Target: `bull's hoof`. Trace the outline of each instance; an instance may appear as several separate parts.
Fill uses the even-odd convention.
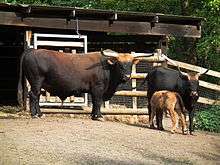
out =
[[[154,125],[150,125],[150,129],[155,129],[155,126]]]
[[[164,131],[164,128],[162,127],[158,127],[158,130],[163,131]]]
[[[99,116],[92,116],[91,119],[96,121],[100,121],[103,122],[104,120],[105,119],[101,116],[97,117]]]

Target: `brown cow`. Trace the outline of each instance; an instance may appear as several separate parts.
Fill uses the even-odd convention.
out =
[[[169,112],[171,118],[172,124],[171,132],[174,133],[176,129],[178,121],[178,116],[182,126],[182,133],[185,134],[187,133],[186,121],[186,117],[185,114],[186,110],[184,106],[184,104],[181,97],[178,93],[165,90],[161,90],[163,91],[158,91],[154,93],[151,99],[151,107],[150,128],[154,128],[153,120],[155,115],[157,115],[157,122],[161,124],[162,124],[163,112],[164,111],[168,111],[168,114]]]

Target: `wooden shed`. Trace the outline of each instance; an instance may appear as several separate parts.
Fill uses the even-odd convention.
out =
[[[87,47],[88,51],[96,51],[102,48],[109,48],[119,52],[153,52],[156,48],[160,48],[166,52],[167,36],[174,36],[200,38],[201,34],[201,24],[202,18],[171,15],[167,15],[159,13],[148,13],[132,12],[86,9],[70,7],[32,6],[34,5],[17,5],[0,3],[0,80],[0,104],[17,104],[16,97],[19,67],[19,62],[20,56],[24,48],[24,42],[28,37],[31,45],[33,42],[33,34],[37,33],[50,34],[65,34],[72,35],[77,34],[87,36]]]

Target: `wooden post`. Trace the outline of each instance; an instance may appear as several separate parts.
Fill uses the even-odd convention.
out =
[[[138,109],[137,108],[137,97],[132,97],[132,105],[134,110]],[[133,64],[132,67],[132,74],[136,74],[136,64]],[[136,87],[136,79],[132,79],[132,88]],[[132,91],[136,91],[136,89],[132,89]]]
[[[28,81],[27,80],[26,78],[23,85],[24,89],[23,87],[24,91],[23,96],[27,96],[22,98],[24,98],[23,103],[24,101],[24,105],[23,106],[25,111],[29,110],[29,98],[27,98],[28,92],[29,90],[30,92],[30,85]],[[24,41],[27,43],[23,45],[25,46],[24,48],[25,50],[26,46],[28,47],[31,47],[31,41],[32,35],[32,31],[28,30],[25,32]]]

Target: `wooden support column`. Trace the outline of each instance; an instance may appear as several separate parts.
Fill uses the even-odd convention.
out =
[[[23,85],[24,92],[23,90],[24,94],[23,92],[23,98],[24,100],[23,101],[24,105],[23,106],[25,111],[28,110],[29,110],[29,98],[27,98],[28,92],[30,90],[30,86],[28,81],[27,80],[26,78]],[[24,35],[24,42],[27,42],[25,43],[24,44],[24,48],[25,50],[27,45],[27,47],[31,47],[31,46],[32,31],[31,30],[27,30]]]
[[[132,97],[132,101],[133,109],[136,110],[137,108],[137,97]],[[136,74],[136,64],[133,64],[132,67],[132,74]],[[132,88],[136,87],[136,79],[132,79]],[[132,91],[136,91],[136,89],[132,89]]]

